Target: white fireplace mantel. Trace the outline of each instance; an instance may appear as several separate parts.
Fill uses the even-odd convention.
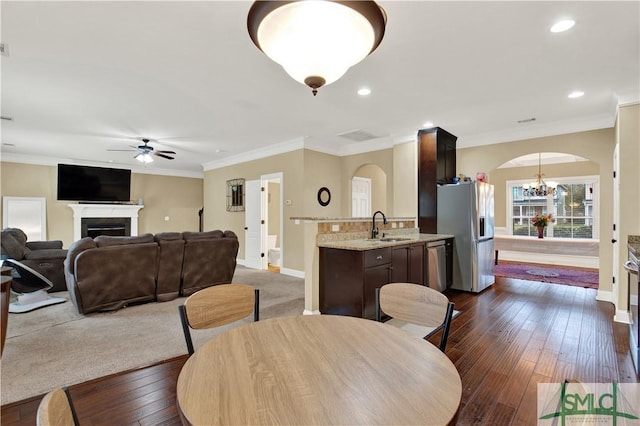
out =
[[[130,205],[108,204],[67,204],[74,211],[74,241],[81,239],[81,222],[82,218],[130,218],[131,222],[131,236],[138,236],[138,211],[145,206],[141,205]]]

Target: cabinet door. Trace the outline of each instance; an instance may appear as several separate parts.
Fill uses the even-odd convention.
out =
[[[375,319],[375,289],[381,287],[381,286],[390,282],[391,264],[386,264],[365,269],[364,276],[363,301],[363,313],[362,317],[368,319]]]
[[[392,260],[391,277],[390,282],[408,282],[409,276],[409,255],[410,247],[406,245],[401,246],[396,246],[392,248]]]
[[[408,265],[407,269],[408,273],[408,282],[421,285],[425,285],[425,270],[424,266],[425,244],[415,244],[408,247]],[[395,264],[394,266],[394,272],[395,270]]]

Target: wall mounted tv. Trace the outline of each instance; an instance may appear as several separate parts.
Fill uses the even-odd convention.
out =
[[[63,200],[88,202],[119,203],[130,202],[131,171],[126,169],[107,168],[77,165],[58,164],[57,185],[57,200]]]

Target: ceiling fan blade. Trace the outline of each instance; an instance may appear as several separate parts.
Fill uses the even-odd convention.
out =
[[[155,152],[154,154],[157,156],[167,159],[172,160],[175,158],[173,157],[171,157],[167,155],[161,153]]]
[[[157,153],[170,154],[174,155],[177,153],[173,151],[163,150],[159,150],[155,152]]]
[[[116,152],[128,152],[137,151],[134,149],[107,149],[107,151]]]

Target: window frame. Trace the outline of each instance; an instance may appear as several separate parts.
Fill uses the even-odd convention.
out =
[[[549,182],[553,181],[558,184],[591,184],[593,188],[592,197],[592,238],[577,238],[555,237],[553,238],[561,238],[567,240],[599,240],[600,206],[600,199],[599,195],[600,191],[600,180],[598,175],[587,175],[585,176],[574,176],[546,178],[544,179]],[[521,186],[524,184],[531,183],[532,179],[521,179],[517,180],[506,180],[506,227],[507,235],[515,237],[520,237],[513,234],[513,200],[513,188]],[[553,200],[549,195],[547,198],[547,211],[551,211],[556,216]],[[551,233],[552,235],[553,224],[551,224]],[[522,238],[531,238],[526,236],[522,236]]]

